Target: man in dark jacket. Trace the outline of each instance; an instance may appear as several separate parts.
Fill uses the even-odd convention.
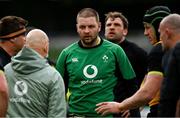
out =
[[[160,101],[159,110],[159,116],[162,117],[175,117],[175,113],[178,117],[178,110],[180,106],[178,106],[178,101],[180,97],[180,89],[179,84],[180,86],[180,42],[180,33],[179,35],[180,29],[180,15],[178,14],[171,14],[163,19],[160,24],[159,30],[160,32],[160,37],[162,41],[162,44],[163,48],[166,52],[163,58],[163,59],[164,79],[162,84],[161,91]],[[176,110],[177,110],[177,114],[176,114]]]
[[[128,21],[126,17],[121,13],[119,12],[108,12],[110,13],[106,14],[105,25],[105,36],[108,40],[121,46],[125,52],[136,74],[136,79],[135,81],[138,86],[138,88],[140,87],[142,80],[143,82],[144,77],[147,72],[147,54],[145,50],[144,50],[134,43],[129,41],[126,38],[127,33],[128,35]],[[129,80],[127,81],[118,81],[118,83],[114,91],[115,91],[115,101],[121,102],[123,100],[128,97],[129,97],[135,93],[137,89],[135,90],[130,90],[127,86],[133,82]],[[139,110],[137,109],[135,110],[131,110],[130,116],[133,117],[139,117],[140,115]]]

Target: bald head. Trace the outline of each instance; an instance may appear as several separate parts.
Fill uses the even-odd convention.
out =
[[[171,14],[166,17],[161,21],[161,25],[165,26],[165,27],[170,29],[174,32],[172,33],[179,33],[180,31],[180,15],[178,14]]]
[[[28,33],[26,37],[26,41],[25,46],[33,49],[38,52],[38,53],[44,57],[46,57],[48,55],[49,47],[49,39],[45,32],[41,31],[43,30],[38,29],[34,29],[32,30]]]
[[[160,39],[161,38],[164,49],[169,50],[167,49],[173,48],[176,44],[176,43],[180,41],[180,16],[179,14],[171,14],[167,16],[161,21],[159,28],[160,35]]]

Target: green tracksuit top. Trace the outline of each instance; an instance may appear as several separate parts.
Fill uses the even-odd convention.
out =
[[[117,80],[116,73],[118,72],[122,74],[125,79],[131,79],[135,77],[135,74],[129,61],[122,48],[121,47],[106,40],[101,39],[101,44],[92,48],[86,48],[82,47],[81,43],[77,42],[64,49],[61,53],[57,61],[57,69],[65,80],[65,86],[68,82],[68,88],[71,94],[68,101],[69,105],[69,110],[70,114],[76,114],[80,116],[85,116],[93,117],[101,116],[95,112],[96,104],[101,102],[110,101],[114,100],[113,90],[116,84]]]
[[[13,57],[11,63],[10,63],[6,66],[5,67],[5,74],[7,79],[9,90],[9,104],[8,108],[7,117],[54,117],[65,117],[66,115],[66,107],[65,94],[64,83],[62,78],[60,74],[56,70],[56,69],[52,67],[48,64],[46,59],[41,56],[35,51],[32,49],[25,47],[17,54],[17,55]]]

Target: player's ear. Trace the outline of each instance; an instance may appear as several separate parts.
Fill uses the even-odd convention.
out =
[[[126,29],[123,30],[123,35],[126,36],[128,32],[128,30]]]
[[[170,39],[171,39],[173,32],[173,31],[168,28],[165,29],[165,33],[167,36],[167,40]]]

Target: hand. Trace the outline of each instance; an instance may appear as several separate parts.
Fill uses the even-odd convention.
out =
[[[99,107],[94,110],[97,112],[97,113],[102,115],[103,116],[104,116],[111,113],[119,113],[120,111],[119,107],[120,103],[116,102],[104,102],[97,104],[98,105],[95,105]]]
[[[125,110],[127,111],[123,111],[121,116],[125,118],[128,118],[130,115],[130,110]]]

